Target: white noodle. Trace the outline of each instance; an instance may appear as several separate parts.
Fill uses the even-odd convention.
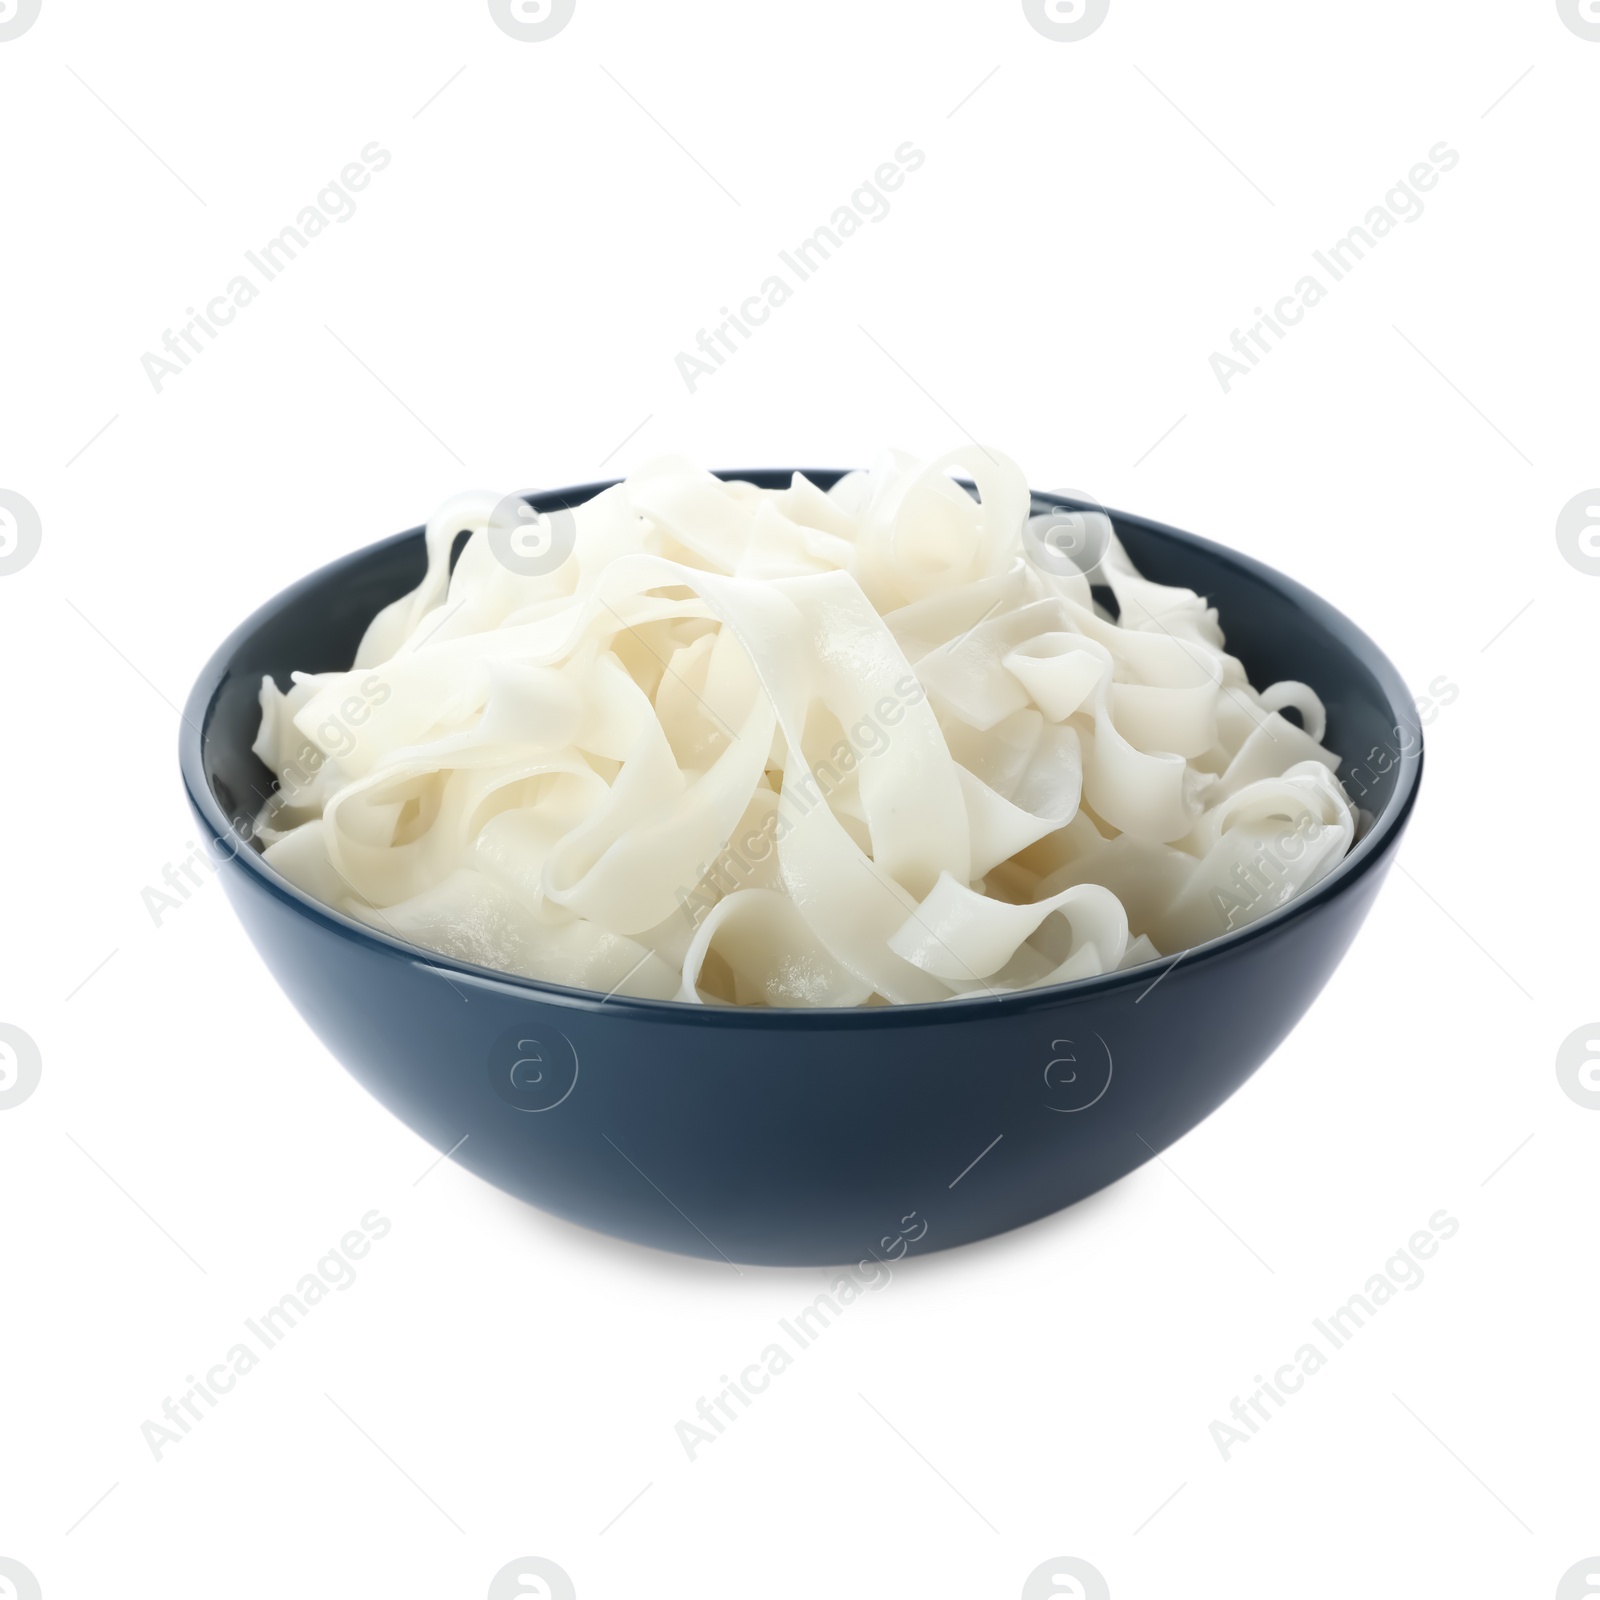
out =
[[[799,475],[781,492],[722,482],[677,457],[655,462],[571,512],[540,522],[550,560],[506,559],[496,494],[458,495],[428,524],[425,580],[373,619],[350,671],[296,676],[287,694],[265,679],[257,752],[280,782],[260,821],[268,863],[303,890],[366,924],[447,956],[572,987],[691,1002],[823,1007],[927,1001],[1053,984],[1170,956],[1256,919],[1318,881],[1347,853],[1355,830],[1316,693],[1292,681],[1254,691],[1200,596],[1141,578],[1101,516],[1104,554],[1090,576],[1059,560],[1035,561],[1024,476],[999,453],[971,447],[923,464],[896,453],[822,491]],[[1115,596],[1117,620],[1095,599],[1089,576]]]

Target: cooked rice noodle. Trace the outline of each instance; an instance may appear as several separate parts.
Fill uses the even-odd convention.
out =
[[[924,464],[895,453],[823,491],[799,474],[781,491],[721,481],[680,458],[657,461],[566,514],[566,541],[545,517],[550,562],[505,561],[488,533],[502,496],[458,495],[429,522],[424,581],[373,619],[350,671],[294,675],[287,693],[264,679],[257,752],[279,782],[258,823],[267,862],[300,888],[369,926],[448,957],[574,988],[688,1002],[801,1007],[923,1002],[1060,983],[1170,956],[1257,919],[1320,880],[1350,848],[1356,817],[1336,778],[1319,697],[1300,682],[1253,689],[1201,596],[1141,578],[1104,522],[1105,553],[1091,573],[1029,559],[1030,496],[1019,468],[997,452],[968,447]]]

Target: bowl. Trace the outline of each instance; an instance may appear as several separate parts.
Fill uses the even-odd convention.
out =
[[[227,639],[202,671],[187,704],[180,749],[183,782],[234,909],[273,975],[324,1044],[371,1094],[439,1151],[492,1184],[550,1213],[634,1242],[729,1263],[831,1265],[959,1246],[1032,1222],[1093,1194],[1152,1159],[1220,1106],[1282,1042],[1338,965],[1383,883],[1416,798],[1423,759],[1416,707],[1397,670],[1353,622],[1293,580],[1213,542],[1134,516],[1110,512],[1117,534],[1144,575],[1201,592],[1218,608],[1229,645],[1258,685],[1289,678],[1311,684],[1327,703],[1327,745],[1345,757],[1339,773],[1363,818],[1352,853],[1312,890],[1258,921],[1160,963],[1019,994],[894,1007],[776,1011],[687,1005],[582,992],[477,967],[402,943],[316,902],[277,875],[249,842],[249,825],[274,781],[253,753],[261,676],[347,668],[371,616],[419,582],[426,562],[420,527],[333,562],[270,600]],[[578,504],[608,485],[592,484],[530,497],[542,512]],[[720,473],[771,488],[787,484],[789,469]],[[802,469],[825,488],[842,472]],[[1039,494],[1035,510],[1070,502]]]

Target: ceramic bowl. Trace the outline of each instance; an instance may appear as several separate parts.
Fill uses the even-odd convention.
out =
[[[181,775],[234,907],[270,971],[329,1050],[379,1100],[430,1144],[487,1181],[549,1212],[633,1242],[735,1263],[834,1264],[962,1245],[1047,1216],[1117,1181],[1181,1137],[1224,1103],[1288,1035],[1340,961],[1383,883],[1416,798],[1423,759],[1415,705],[1399,674],[1368,637],[1337,610],[1289,578],[1215,543],[1135,516],[1111,512],[1118,535],[1145,576],[1207,595],[1254,683],[1303,680],[1327,703],[1327,745],[1345,756],[1339,775],[1365,816],[1353,852],[1310,892],[1256,922],[1159,964],[1009,996],[873,1009],[769,1011],[684,1005],[580,992],[471,966],[389,938],[311,899],[278,876],[240,835],[273,783],[253,752],[261,675],[346,668],[373,613],[418,583],[426,564],[420,527],[339,559],[268,601],[221,645],[193,687],[181,736]],[[603,483],[532,497],[541,511],[582,502]],[[722,473],[781,488],[790,470]],[[270,1071],[242,1041],[231,1065]],[[841,473],[804,469],[825,488]]]

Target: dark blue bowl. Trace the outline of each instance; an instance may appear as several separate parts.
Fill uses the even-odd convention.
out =
[[[346,668],[371,616],[420,581],[426,560],[419,528],[336,561],[277,596],[235,631],[207,664],[189,698],[180,742],[183,780],[237,913],[274,975],[317,1034],[365,1087],[432,1145],[496,1186],[561,1217],[649,1246],[734,1262],[832,1264],[964,1244],[1046,1216],[1117,1180],[1187,1133],[1234,1092],[1291,1030],[1340,961],[1383,881],[1417,795],[1423,757],[1415,705],[1395,667],[1344,615],[1283,575],[1214,543],[1140,518],[1111,513],[1118,534],[1145,575],[1208,595],[1253,682],[1306,681],[1327,703],[1329,746],[1346,756],[1339,775],[1368,818],[1351,855],[1308,894],[1257,922],[1160,964],[1011,996],[867,1010],[770,1011],[698,1007],[572,991],[442,958],[355,923],[283,882],[240,837],[273,782],[252,752],[261,675]],[[540,510],[580,503],[606,486],[598,483],[533,498]],[[781,488],[788,470],[722,474]],[[808,471],[824,487],[840,472]]]

